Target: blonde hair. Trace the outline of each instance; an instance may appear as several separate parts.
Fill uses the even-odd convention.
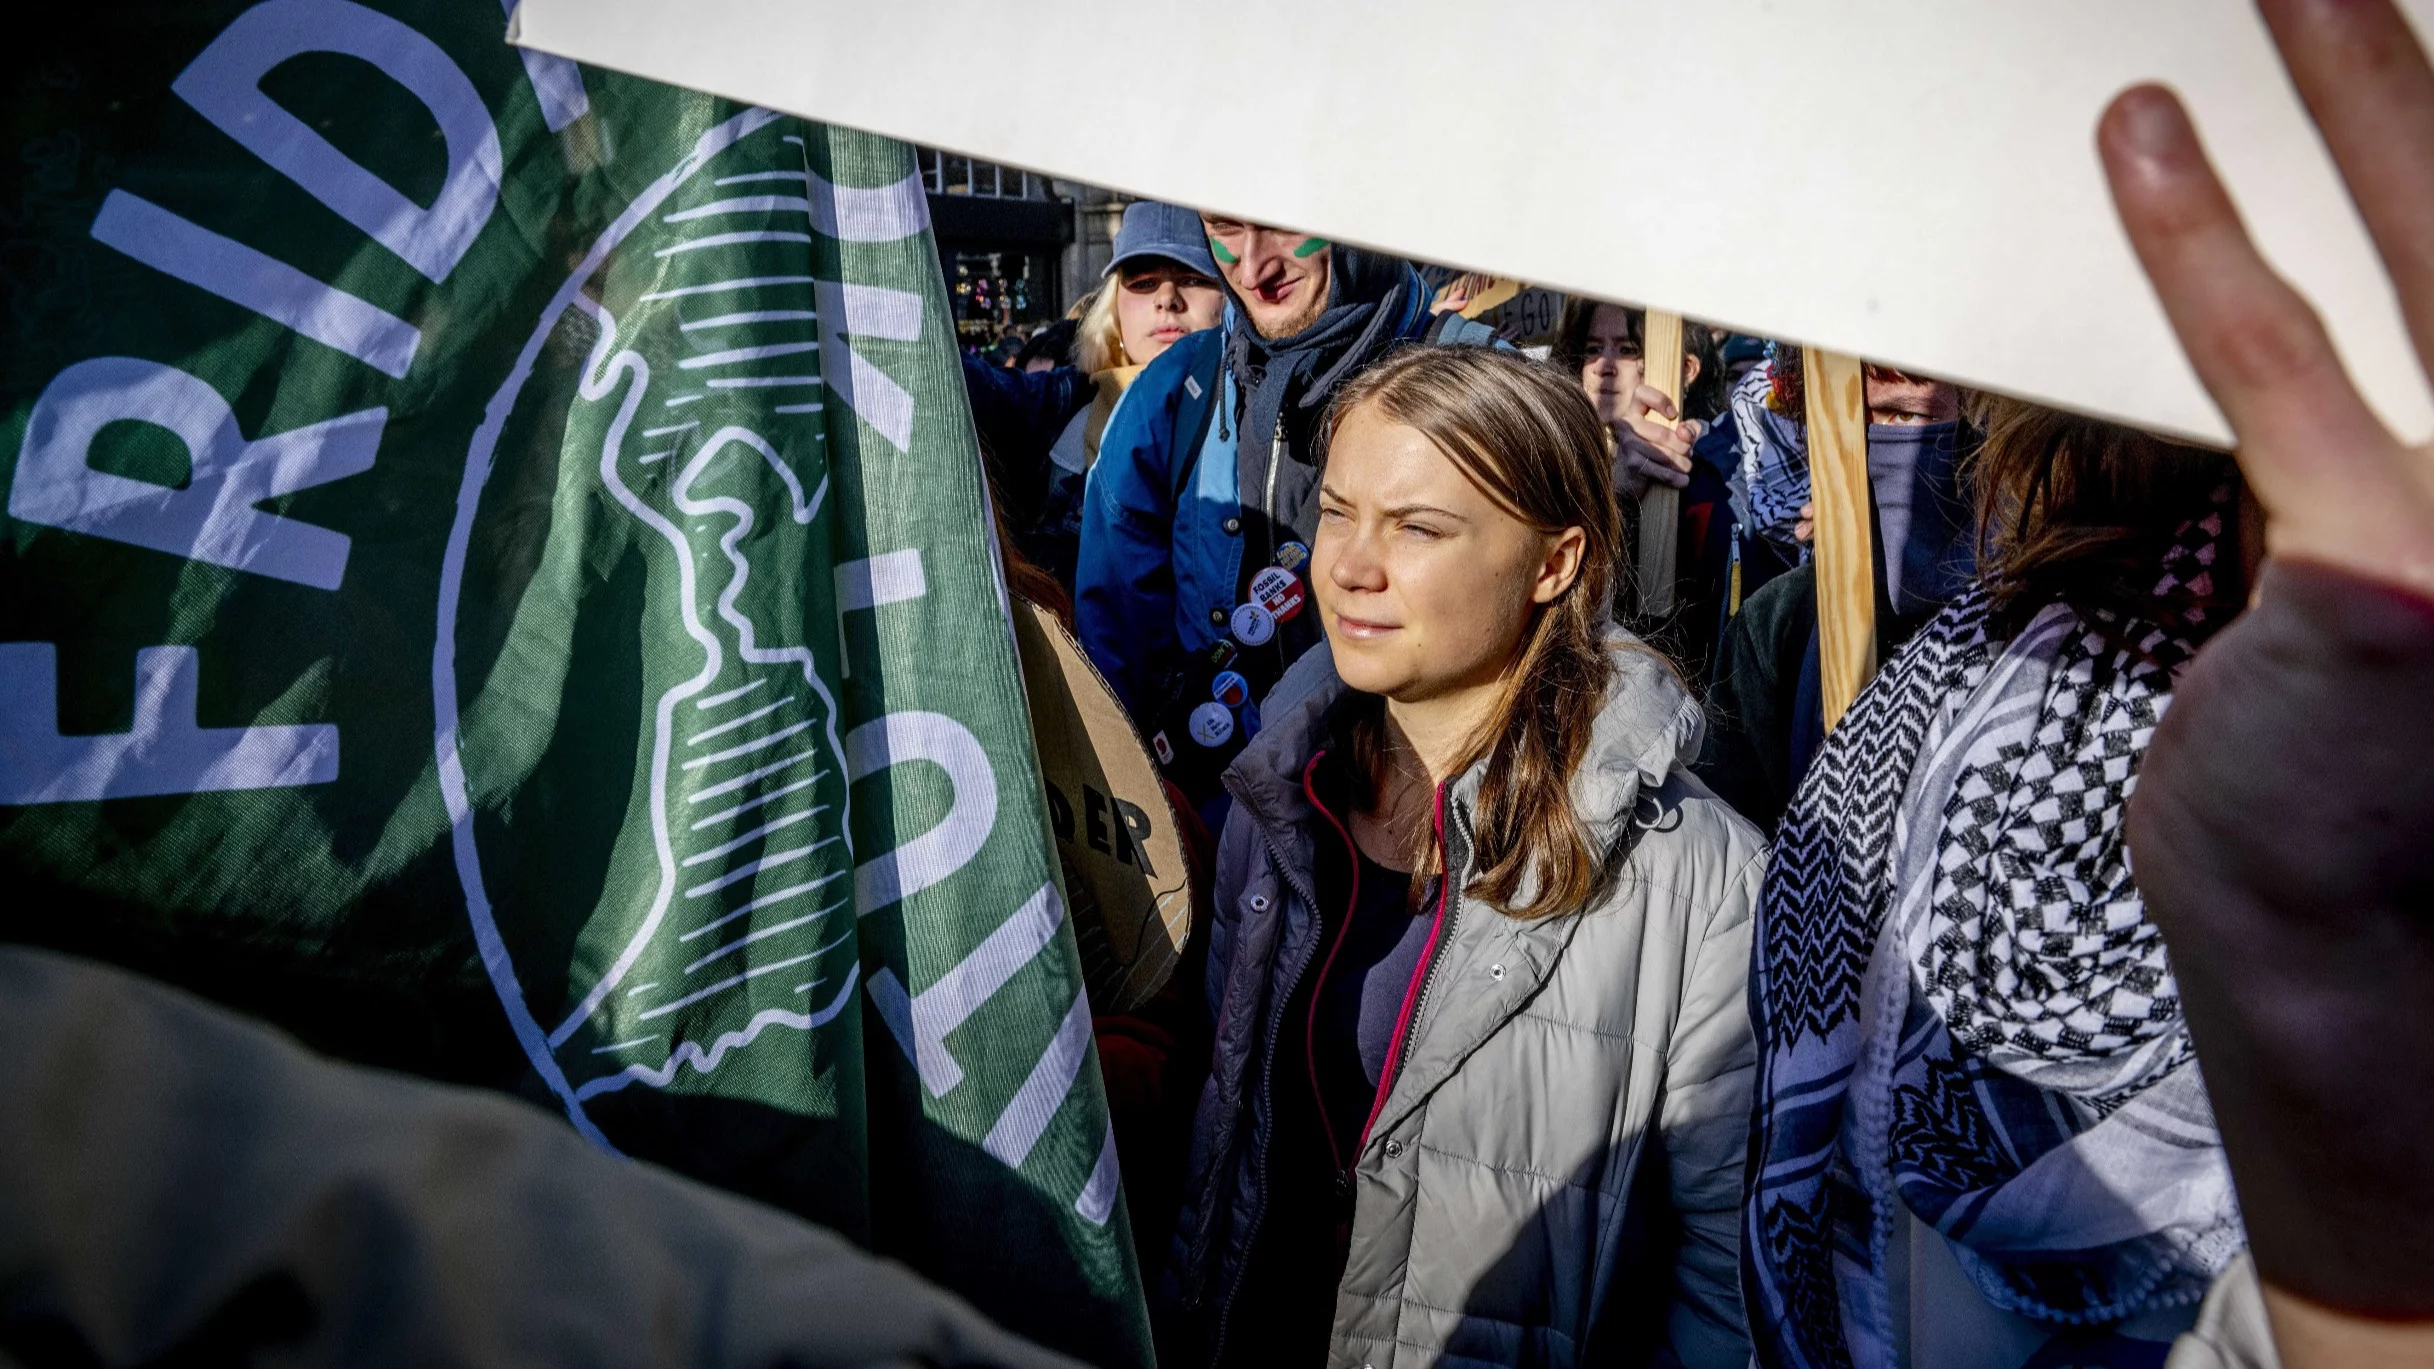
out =
[[[1095,374],[1113,368],[1132,364],[1123,344],[1116,309],[1116,296],[1122,287],[1120,273],[1111,273],[1088,298],[1077,328],[1075,351],[1077,364],[1085,374]]]

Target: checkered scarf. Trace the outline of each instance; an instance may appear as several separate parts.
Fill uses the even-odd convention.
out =
[[[1803,421],[1775,411],[1767,405],[1776,358],[1757,365],[1734,386],[1728,398],[1738,440],[1738,469],[1750,527],[1783,547],[1793,547],[1793,532],[1803,505],[1810,499],[1810,483]],[[1796,352],[1789,364],[1799,365]]]
[[[2222,490],[2208,514],[2181,527],[2154,586],[2164,611],[2138,622],[2051,604],[2008,641],[1997,639],[1985,593],[1972,588],[1909,643],[1828,738],[1785,819],[1762,901],[1751,995],[1763,1055],[1744,1230],[1744,1283],[1761,1363],[1807,1369],[1894,1363],[1894,1309],[1885,1260],[1904,1210],[1946,1237],[1972,1281],[1993,1307],[2057,1323],[2099,1325],[2196,1299],[2243,1243],[2235,1201],[2161,941],[2132,883],[2123,822],[2139,761],[2168,702],[2173,676],[2215,624],[2207,609],[2231,492]]]

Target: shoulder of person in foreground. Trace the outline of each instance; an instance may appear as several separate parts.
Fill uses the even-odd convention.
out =
[[[1609,638],[1614,676],[1573,792],[1583,818],[1631,844],[1626,863],[1605,898],[1621,898],[1635,882],[1656,887],[1691,920],[1689,934],[1698,938],[1748,917],[1755,886],[1742,878],[1764,859],[1765,839],[1756,827],[1708,788],[1689,768],[1701,751],[1706,725],[1705,713],[1671,662],[1625,633]]]
[[[263,1350],[303,1366],[402,1363],[761,1366],[1067,1365],[1072,1362],[1011,1336],[951,1295],[803,1220],[591,1147],[559,1120],[511,1098],[326,1061],[267,1027],[123,971],[40,950],[0,947],[0,1174],[0,1260],[12,1277],[7,1325],[37,1326],[66,1362],[232,1362]]]

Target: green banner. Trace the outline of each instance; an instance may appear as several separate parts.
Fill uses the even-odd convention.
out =
[[[804,1213],[908,1261],[1015,1329],[1103,1364],[1145,1364],[1148,1343],[1073,935],[1065,915],[926,200],[905,146],[509,49],[492,3],[158,3],[64,10],[16,56],[1,481],[8,489],[0,612],[0,935],[117,960],[274,1020],[321,1048],[373,1063],[524,1092],[596,1141]]]

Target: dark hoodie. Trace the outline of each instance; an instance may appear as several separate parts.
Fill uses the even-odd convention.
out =
[[[1243,397],[1240,415],[1220,415],[1220,421],[1239,420],[1238,472],[1242,506],[1246,575],[1272,562],[1276,548],[1287,539],[1308,543],[1315,530],[1318,475],[1312,441],[1320,417],[1339,384],[1402,342],[1418,338],[1428,327],[1430,294],[1414,266],[1401,258],[1339,245],[1332,249],[1329,306],[1311,326],[1285,339],[1261,339],[1236,301],[1236,322],[1228,333],[1226,362]]]

